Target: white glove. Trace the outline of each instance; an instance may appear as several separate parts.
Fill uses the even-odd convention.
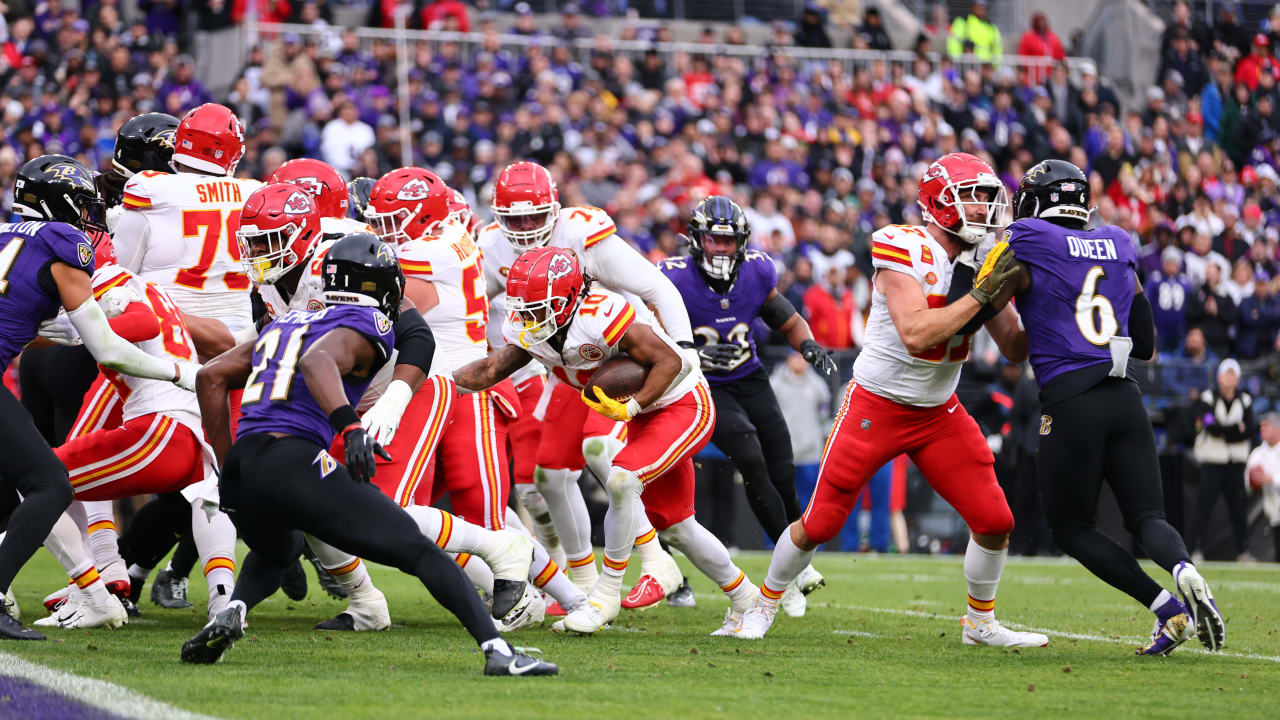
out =
[[[103,309],[104,314],[109,318],[113,318],[122,314],[130,303],[143,301],[141,297],[132,289],[122,286],[107,291],[98,301],[99,306]]]
[[[69,346],[77,346],[82,344],[82,339],[67,315],[66,311],[62,308],[56,316],[45,321],[39,325],[38,332],[40,336],[60,345]]]
[[[997,434],[993,434],[987,437],[987,443],[993,455],[999,455],[1003,447],[1003,443],[1004,439],[1002,435]]]
[[[200,364],[188,362],[176,362],[175,365],[178,371],[178,375],[172,382],[183,389],[194,392],[195,391],[196,375],[201,368]]]
[[[105,219],[108,233],[114,235],[115,230],[124,212],[124,205],[116,205],[106,210]]]
[[[410,385],[402,380],[397,379],[392,381],[377,402],[364,413],[361,423],[371,440],[385,447],[390,444],[395,435],[404,412],[413,395]]]

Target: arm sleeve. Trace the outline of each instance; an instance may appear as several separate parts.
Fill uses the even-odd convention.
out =
[[[1134,296],[1129,315],[1128,332],[1134,343],[1132,350],[1133,356],[1142,360],[1149,360],[1154,356],[1156,339],[1153,311],[1145,292],[1138,292]]]
[[[157,317],[150,307],[141,302],[133,302],[128,305],[123,313],[109,320],[112,331],[124,339],[132,343],[136,343],[156,337],[160,332],[160,325]]]
[[[140,271],[149,241],[149,222],[143,213],[139,211],[124,212],[116,227],[112,240],[119,264],[131,272],[136,274]]]
[[[430,375],[431,363],[437,345],[431,330],[416,308],[400,314],[394,326],[396,340],[397,358],[397,365],[412,365],[420,369]]]
[[[113,370],[132,376],[169,381],[175,380],[178,373],[176,363],[154,357],[134,346],[113,332],[105,315],[95,301],[89,299],[77,308],[68,312],[68,317],[82,339],[85,346],[99,363]]]
[[[601,283],[611,289],[630,292],[638,296],[656,309],[666,332],[676,341],[693,341],[692,329],[683,300],[677,288],[659,270],[619,237],[613,235],[603,239],[591,247],[587,253],[591,258],[590,273]]]

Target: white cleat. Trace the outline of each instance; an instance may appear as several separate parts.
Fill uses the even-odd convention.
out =
[[[812,565],[807,565],[795,580],[795,584],[803,595],[807,595],[820,588],[826,585],[824,576],[815,569]]]
[[[115,596],[108,594],[106,601],[100,604],[94,603],[85,593],[80,593],[78,597],[70,599],[60,607],[56,613],[33,623],[41,627],[59,627],[65,629],[85,629],[103,627],[114,629],[128,623],[128,616],[123,606]]]
[[[47,610],[53,613],[73,596],[73,590],[77,587],[72,584],[67,584],[45,597],[43,603]]]
[[[750,640],[762,639],[768,631],[773,623],[777,610],[777,605],[766,603],[757,598],[752,605],[743,615],[740,623],[732,635],[738,639]]]
[[[1210,651],[1220,650],[1225,642],[1225,624],[1207,583],[1194,566],[1185,562],[1181,562],[1174,568],[1173,575],[1184,605],[1190,614],[1195,634],[1202,644]]]
[[[789,617],[802,617],[806,614],[807,608],[807,599],[796,581],[786,587],[786,589],[779,602],[782,610]]]
[[[981,620],[975,624],[971,622],[966,614],[962,619],[962,642],[966,645],[982,645],[1006,647],[1046,647],[1050,641],[1047,636],[1041,633],[1016,631],[1003,627],[997,619]]]
[[[507,580],[519,582],[527,580],[534,550],[533,541],[522,533],[508,529],[494,531],[501,538],[494,549],[487,549],[481,558],[491,569],[495,579]]]
[[[495,625],[500,632],[504,633],[513,632],[524,627],[540,625],[545,617],[547,605],[543,594],[531,585],[526,587],[525,595],[517,605],[505,616],[500,620],[495,620]]]
[[[727,609],[722,627],[709,634],[714,637],[722,637],[731,636],[735,634],[741,624],[744,612],[735,612],[732,607]]]
[[[588,596],[588,601],[582,603],[568,612],[564,618],[553,625],[553,632],[572,632],[582,634],[592,634],[616,619],[620,611],[620,597],[618,592],[615,590],[607,594],[595,592]]]
[[[351,596],[346,613],[351,616],[353,626],[351,629],[357,632],[366,631],[379,631],[388,629],[391,624],[391,620],[385,595],[375,587],[360,590],[357,596]]]

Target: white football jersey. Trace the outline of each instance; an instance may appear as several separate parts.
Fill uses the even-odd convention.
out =
[[[635,306],[618,294],[604,289],[594,289],[581,303],[573,316],[561,350],[557,351],[549,341],[526,346],[522,341],[514,319],[510,314],[502,326],[505,342],[524,348],[549,371],[554,378],[579,390],[585,387],[594,371],[609,359],[624,354],[618,347],[619,342],[634,322],[650,326],[659,338],[679,354],[681,349],[665,332],[646,308]],[[664,407],[671,404],[705,381],[700,370],[695,368],[676,385],[643,411]]]
[[[603,209],[592,207],[568,207],[560,210],[547,246],[573,249],[579,260],[584,274],[598,277],[594,271],[596,254],[587,252],[606,238],[616,234],[616,225]],[[506,278],[512,265],[520,254],[506,239],[497,223],[493,222],[480,229],[477,241],[483,254],[487,295],[491,298],[505,291]]]
[[[133,175],[124,188],[125,215],[117,225],[114,241],[121,266],[164,289],[185,313],[220,320],[234,333],[252,327],[250,281],[242,266],[236,234],[245,200],[263,184],[255,180],[208,176],[189,173],[168,174],[148,171]],[[134,223],[127,215],[136,213],[146,220],[145,224]]]
[[[92,280],[95,299],[101,300],[108,292],[127,291],[131,302],[139,302],[150,308],[160,323],[160,335],[135,344],[149,355],[165,359],[197,362],[194,344],[176,305],[166,292],[154,283],[145,282],[118,265],[109,265],[95,270]],[[127,421],[147,414],[160,413],[171,416],[192,430],[198,438],[203,438],[199,407],[196,394],[168,381],[128,376],[100,366],[100,370],[113,384],[123,402],[123,420]]]
[[[889,313],[886,296],[876,289],[873,282],[872,305],[866,326],[864,346],[854,364],[853,381],[874,393],[900,403],[923,407],[934,407],[946,402],[956,390],[963,363],[969,355],[970,335],[957,335],[918,355],[909,354]],[[872,259],[876,272],[893,271],[909,275],[918,282],[930,308],[945,307],[954,268],[945,249],[920,226],[890,225],[875,232],[872,237]]]
[[[403,243],[398,246],[397,253],[406,279],[415,278],[431,282],[440,298],[437,305],[422,313],[434,335],[437,348],[431,374],[450,374],[456,369],[487,354],[487,326],[489,315],[489,304],[485,291],[480,251],[471,235],[461,223],[451,220],[445,223],[438,234]]]

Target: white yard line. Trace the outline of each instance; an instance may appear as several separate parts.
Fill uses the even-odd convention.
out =
[[[155,718],[159,720],[217,720],[211,716],[190,712],[157,700],[125,687],[103,680],[79,676],[27,661],[11,653],[0,651],[0,675],[21,678],[48,688],[66,697],[123,717],[136,718]]]

